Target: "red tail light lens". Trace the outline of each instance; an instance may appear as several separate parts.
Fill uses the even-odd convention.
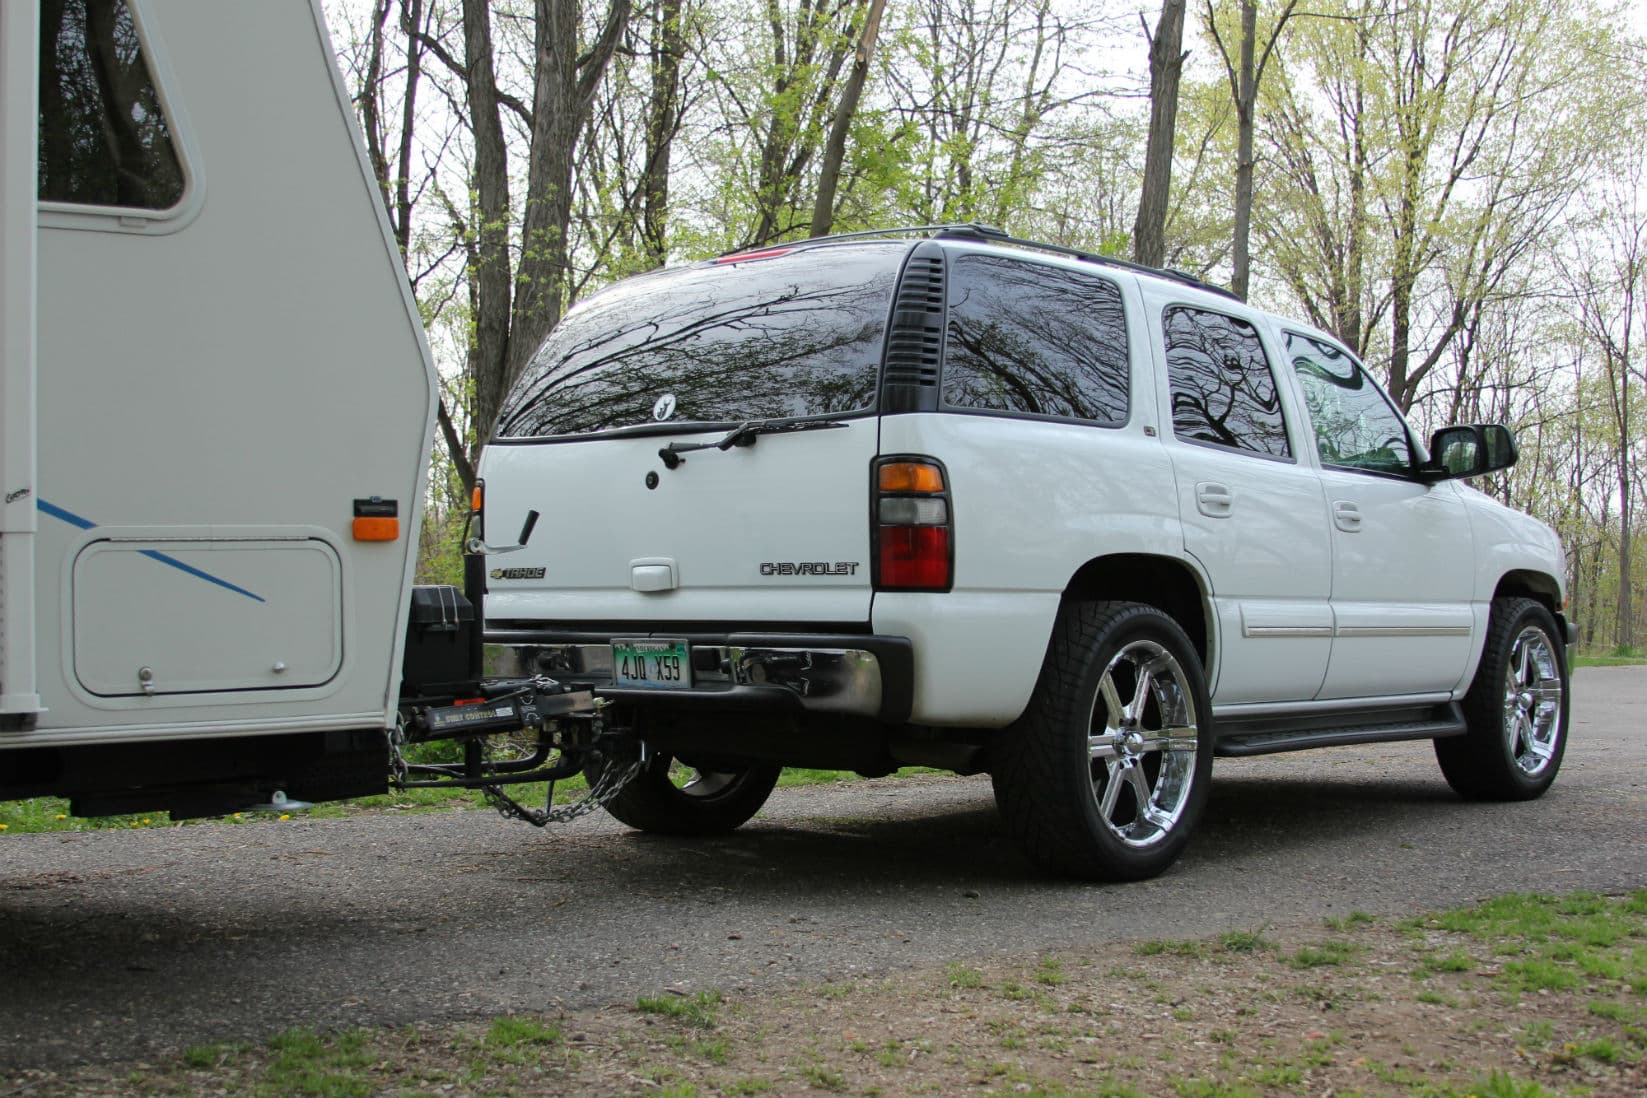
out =
[[[950,585],[950,531],[943,527],[883,527],[880,532],[879,575],[881,588],[923,590],[946,590]]]
[[[875,585],[878,590],[948,591],[953,583],[953,528],[947,476],[941,464],[928,458],[902,456],[878,461],[873,480],[875,494],[871,520],[876,546]]]

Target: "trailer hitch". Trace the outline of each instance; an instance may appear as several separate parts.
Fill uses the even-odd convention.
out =
[[[501,815],[538,826],[575,819],[603,806],[633,778],[645,761],[645,746],[626,729],[613,729],[604,718],[606,703],[587,691],[576,690],[544,676],[529,679],[484,681],[475,685],[480,696],[462,699],[437,699],[447,704],[420,704],[424,699],[403,699],[397,726],[389,731],[390,781],[395,788],[476,788]],[[412,745],[437,741],[457,741],[463,757],[456,761],[413,761],[406,752]],[[504,790],[506,786],[546,782],[544,807],[526,807]],[[556,805],[555,784],[582,774],[589,786],[583,798]]]

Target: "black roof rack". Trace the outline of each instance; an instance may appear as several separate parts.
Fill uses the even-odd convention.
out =
[[[1239,300],[1230,290],[1207,282],[1190,273],[1175,268],[1157,268],[1118,257],[1089,252],[1068,246],[1014,237],[1001,228],[974,222],[899,227],[859,231],[791,241],[775,241],[757,248],[742,248],[722,255],[729,256],[745,252],[782,248],[795,248],[848,240],[907,235],[924,235],[940,239],[970,239],[1056,254],[1095,264],[1159,277]]]

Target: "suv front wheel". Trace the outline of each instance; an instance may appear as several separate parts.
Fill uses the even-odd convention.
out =
[[[1447,782],[1462,796],[1471,800],[1512,801],[1538,798],[1555,779],[1565,750],[1569,707],[1569,678],[1560,631],[1548,608],[1528,598],[1503,597],[1494,600],[1480,665],[1462,704],[1468,730],[1465,735],[1435,740],[1435,751]]]
[[[1034,695],[1023,717],[1000,736],[992,770],[996,798],[1007,828],[1033,862],[1073,876],[1097,880],[1137,880],[1159,874],[1178,857],[1203,812],[1210,778],[1212,755],[1211,709],[1202,666],[1191,642],[1173,619],[1155,607],[1123,602],[1068,602],[1061,608]]]

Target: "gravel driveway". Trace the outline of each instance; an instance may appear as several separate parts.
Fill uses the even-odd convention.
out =
[[[1544,799],[1519,805],[1464,805],[1445,787],[1427,742],[1218,762],[1207,819],[1184,859],[1159,880],[1115,887],[1040,879],[1000,832],[987,779],[917,778],[779,790],[757,819],[729,838],[683,842],[625,832],[602,815],[543,832],[483,812],[0,837],[0,1068],[58,1067],[88,1060],[130,1060],[206,1042],[261,1039],[295,1024],[334,1028],[617,1003],[670,986],[729,991],[1131,938],[1196,936],[1351,912],[1407,913],[1510,890],[1623,890],[1647,886],[1647,668],[1579,670],[1571,741],[1562,775]]]

